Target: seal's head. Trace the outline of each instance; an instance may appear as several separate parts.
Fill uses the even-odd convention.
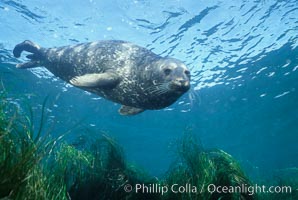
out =
[[[182,94],[189,90],[190,86],[190,72],[187,68],[185,64],[180,61],[176,59],[171,58],[167,58],[160,61],[160,73],[163,79],[167,85],[167,87],[170,93],[177,93],[177,94],[181,93]]]
[[[154,61],[154,65],[150,79],[150,86],[148,87],[150,96],[154,96],[154,101],[151,97],[152,102],[156,102],[155,107],[160,108],[167,107],[173,103],[181,96],[190,89],[190,79],[191,77],[190,72],[187,68],[185,64],[180,61],[176,59],[170,58],[162,58],[155,62]]]

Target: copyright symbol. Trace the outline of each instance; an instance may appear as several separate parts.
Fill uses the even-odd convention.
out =
[[[127,183],[124,187],[124,191],[127,192],[131,192],[133,188],[132,189],[132,185],[128,184]]]

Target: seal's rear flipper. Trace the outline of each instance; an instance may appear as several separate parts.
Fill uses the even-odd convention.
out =
[[[29,61],[31,62],[21,63],[17,64],[16,67],[17,68],[23,69],[30,68],[38,67],[39,65],[39,61]]]
[[[119,113],[122,115],[135,115],[140,113],[146,110],[143,109],[134,107],[122,105],[123,106],[119,109]]]
[[[39,46],[36,44],[28,40],[25,40],[25,41],[15,46],[14,50],[13,48],[13,53],[15,57],[19,58],[20,57],[22,52],[25,51],[32,53],[36,56],[40,54],[40,46]]]
[[[25,51],[32,53],[32,54],[25,56],[30,59],[32,60],[30,61],[25,63],[21,63],[16,65],[17,68],[22,68],[22,69],[26,68],[30,68],[37,67],[40,65],[39,61],[41,58],[41,50],[40,52],[41,47],[34,43],[28,40],[25,40],[25,41],[15,46],[14,50],[13,48],[13,53],[15,57],[19,58],[20,57],[22,52]]]

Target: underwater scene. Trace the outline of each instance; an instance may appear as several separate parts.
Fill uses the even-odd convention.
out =
[[[292,0],[170,0],[149,1],[138,0],[0,0],[0,200],[56,200],[60,199],[117,200],[127,199],[170,200],[221,200],[240,199],[291,200],[298,199],[298,0]]]

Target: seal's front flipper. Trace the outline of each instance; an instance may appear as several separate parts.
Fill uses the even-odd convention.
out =
[[[140,113],[146,110],[143,109],[134,107],[122,105],[123,106],[119,109],[119,113],[122,115],[135,115]]]
[[[77,76],[73,78],[69,81],[72,85],[79,87],[83,87],[92,88],[96,87],[103,88],[113,88],[119,83],[120,79],[117,74],[116,74],[112,72],[107,72],[105,73],[100,73],[86,74],[81,76]]]

